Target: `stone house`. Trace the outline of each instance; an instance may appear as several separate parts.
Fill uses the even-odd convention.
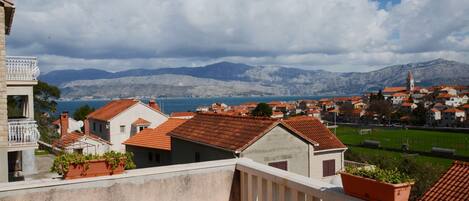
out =
[[[344,168],[344,153],[347,148],[316,118],[305,116],[296,117],[285,120],[267,118],[234,116],[211,114],[197,114],[196,116],[168,133],[171,137],[171,153],[173,163],[177,164],[243,157],[249,158],[257,162],[275,167],[309,177],[330,180],[336,173]]]
[[[148,105],[138,100],[128,99],[123,99],[121,100],[115,100],[110,102],[104,106],[91,113],[87,116],[87,120],[89,123],[90,129],[90,133],[99,137],[111,143],[110,150],[116,151],[125,152],[125,145],[122,143],[135,134],[146,128],[154,128],[167,121],[168,117],[160,111],[158,105],[152,100]]]

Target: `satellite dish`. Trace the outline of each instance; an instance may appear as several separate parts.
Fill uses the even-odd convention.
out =
[[[77,122],[77,124],[80,128],[84,126],[84,122],[80,120],[80,121]]]

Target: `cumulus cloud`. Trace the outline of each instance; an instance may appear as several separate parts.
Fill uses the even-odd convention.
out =
[[[468,62],[469,38],[469,13],[464,11],[469,10],[469,2],[454,0],[443,1],[435,0],[404,0],[399,4],[382,8],[378,2],[365,0],[285,0],[281,1],[261,0],[257,1],[243,0],[193,0],[189,1],[179,0],[92,1],[88,0],[67,1],[55,0],[41,1],[23,0],[16,3],[17,8],[11,35],[7,40],[8,55],[31,55],[39,57],[44,71],[68,68],[79,68],[94,67],[114,71],[132,68],[147,68],[181,66],[197,66],[219,61],[243,62],[256,65],[280,65],[295,66],[308,69],[324,69],[334,71],[368,71],[384,65],[432,59],[439,57]]]

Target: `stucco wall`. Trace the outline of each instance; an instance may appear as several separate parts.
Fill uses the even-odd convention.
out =
[[[3,6],[0,6],[0,182],[4,182],[8,181],[8,160],[7,156],[8,142],[7,114],[7,97],[6,76],[6,68],[5,59],[6,55],[5,36],[5,10]]]
[[[134,146],[126,145],[126,152],[132,152],[134,155],[134,161],[137,167],[137,168],[156,167],[154,166],[170,165],[171,163],[171,155],[170,151],[154,149],[140,147]],[[155,154],[159,154],[160,158],[160,162],[155,161]],[[150,162],[149,157],[149,153],[152,153],[153,158]]]
[[[143,169],[128,171],[127,174],[108,177],[100,177],[84,179],[62,181],[60,180],[52,180],[21,182],[12,183],[7,186],[0,186],[0,200],[5,201],[24,201],[28,200],[41,201],[79,201],[84,200],[91,201],[95,200],[104,201],[148,201],[152,200],[167,201],[207,201],[211,200],[222,201],[229,201],[231,196],[235,197],[232,190],[237,188],[232,188],[234,180],[235,167],[234,163],[224,165],[217,161],[215,165],[194,164],[180,166],[163,167]]]
[[[319,179],[323,178],[323,161],[325,160],[329,160],[334,159],[335,161],[335,171],[337,172],[343,169],[344,167],[344,161],[343,154],[345,150],[335,150],[337,151],[321,152],[316,152],[312,155],[311,156],[310,162],[311,164],[311,168],[310,177]]]
[[[171,157],[173,161],[173,164],[191,163],[195,162],[195,154],[196,152],[200,153],[200,157],[201,161],[207,161],[224,159],[235,158],[234,153],[211,147],[191,142],[182,140],[176,138],[172,138],[172,146]]]
[[[296,173],[305,176],[309,176],[308,149],[308,143],[297,137],[289,133],[289,132],[282,127],[278,126],[273,129],[267,133],[253,144],[241,153],[241,156],[251,159],[262,164],[268,165],[269,162],[287,161],[288,165],[288,171]]]
[[[136,121],[138,118],[142,118],[150,122],[151,122],[149,128],[154,128],[165,122],[168,118],[162,114],[150,108],[142,103],[140,103],[135,105],[111,119],[110,122],[110,134],[111,138],[110,140],[112,144],[111,150],[124,152],[126,147],[122,143],[126,140],[131,136],[131,131],[132,123]],[[125,132],[123,133],[120,132],[120,126],[125,124]]]

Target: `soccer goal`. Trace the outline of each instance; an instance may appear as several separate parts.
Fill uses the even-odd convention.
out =
[[[372,129],[360,129],[359,132],[360,135],[367,135],[372,133]]]

